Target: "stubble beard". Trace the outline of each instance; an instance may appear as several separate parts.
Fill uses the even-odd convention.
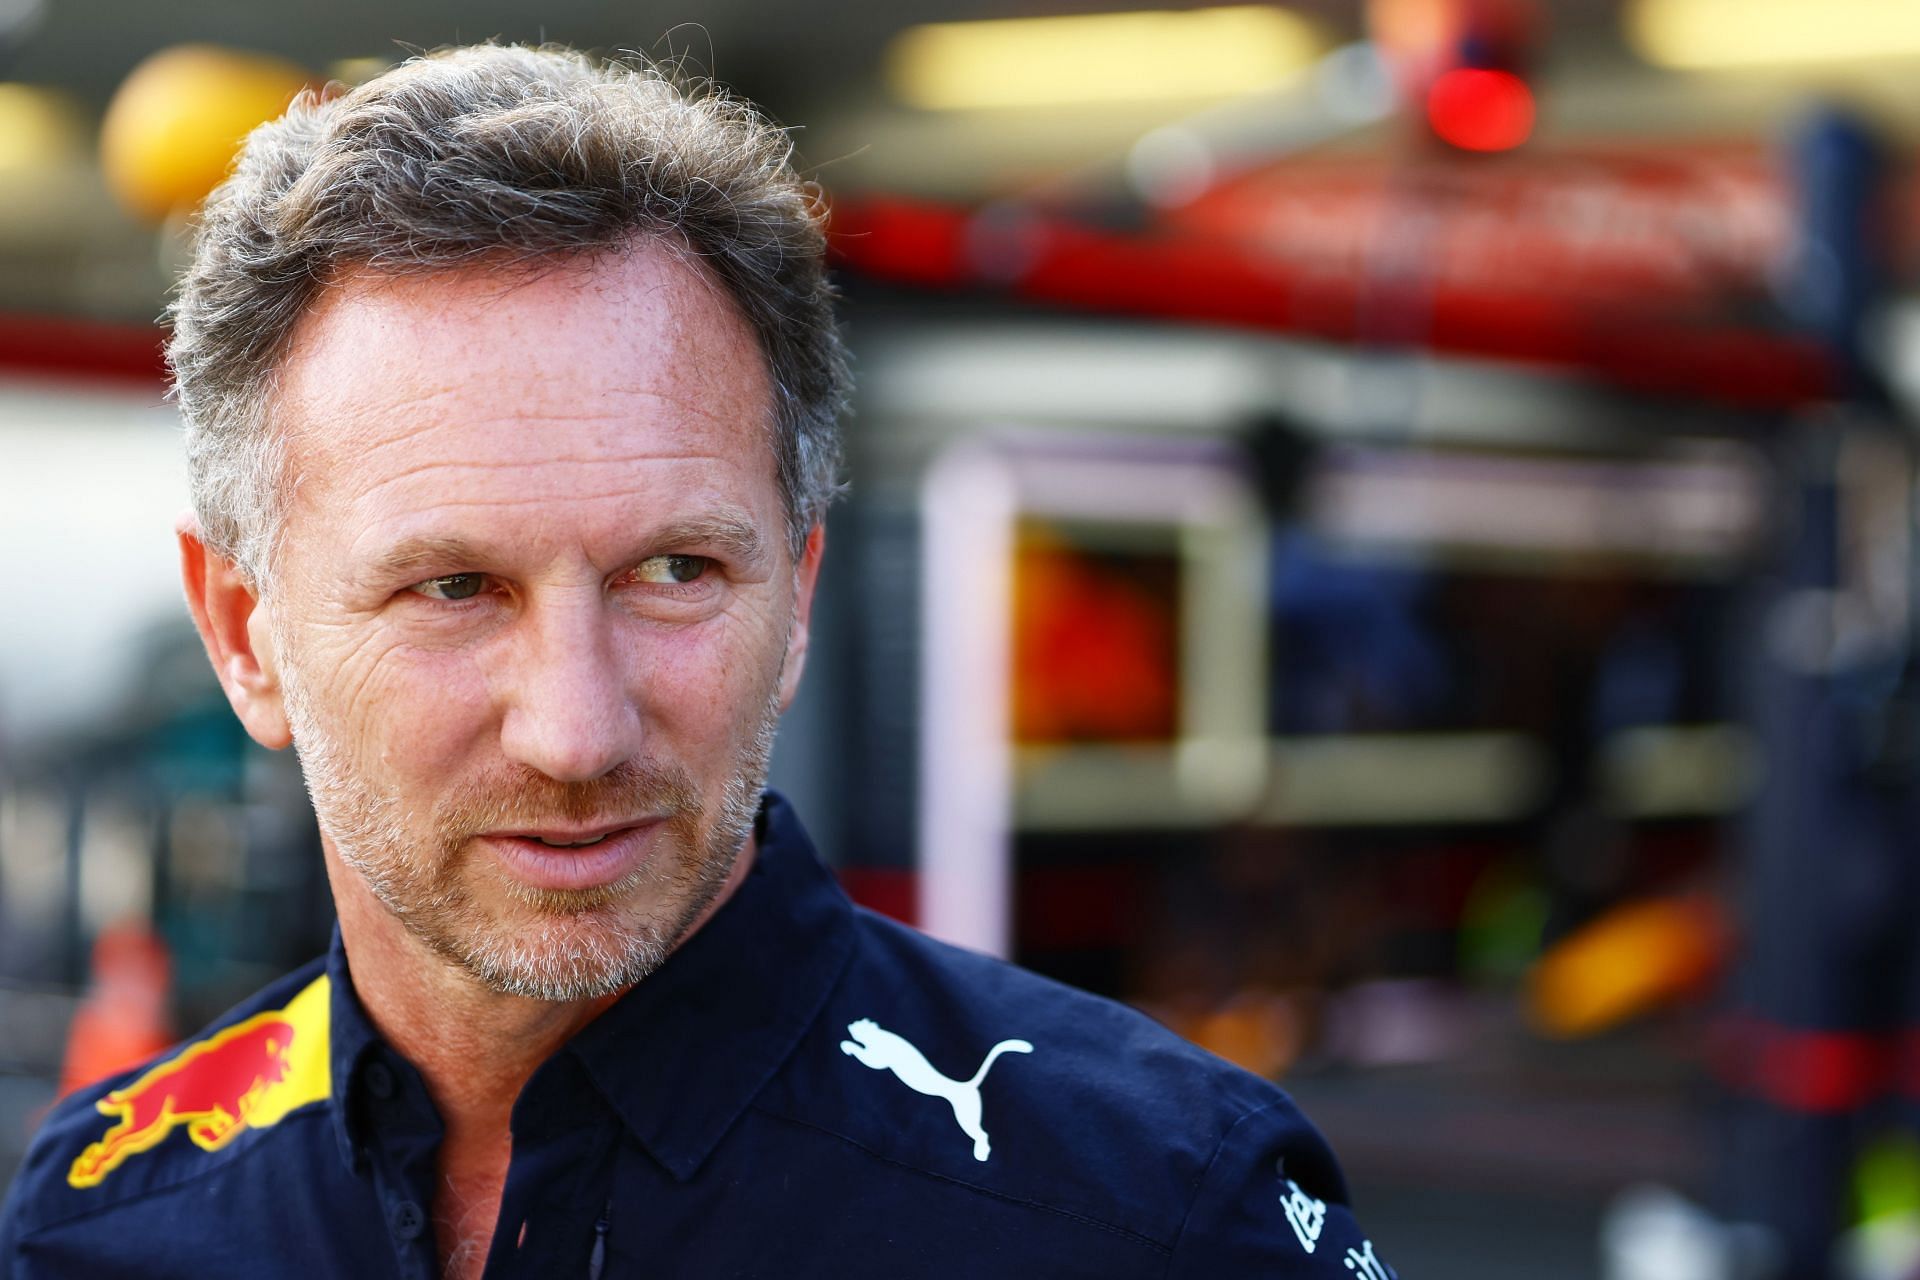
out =
[[[657,970],[725,886],[756,820],[779,715],[777,683],[740,750],[711,815],[684,769],[630,760],[588,783],[562,783],[523,766],[451,783],[426,818],[404,807],[397,796],[377,785],[317,714],[294,662],[283,661],[282,677],[289,724],[319,826],[346,867],[360,875],[380,903],[428,949],[497,994],[549,1001],[590,1000],[622,990]],[[644,863],[615,882],[582,890],[545,890],[506,876],[488,877],[518,909],[511,918],[496,916],[475,900],[468,877],[486,872],[473,866],[471,840],[480,832],[618,820],[640,814],[664,815]]]

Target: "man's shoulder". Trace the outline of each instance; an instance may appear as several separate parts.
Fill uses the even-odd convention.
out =
[[[322,958],[278,979],[219,1016],[192,1036],[146,1062],[61,1098],[37,1133],[5,1202],[0,1237],[12,1242],[41,1229],[138,1201],[227,1165],[256,1146],[289,1114],[330,1097],[329,987]]]
[[[940,1179],[1137,1236],[1150,1247],[1169,1251],[1230,1134],[1258,1129],[1294,1158],[1321,1195],[1344,1200],[1345,1188],[1319,1136],[1280,1088],[1196,1047],[1135,1010],[861,911],[854,957],[784,1079],[762,1100],[764,1108],[863,1148],[886,1163],[918,1168]]]
[[[856,916],[861,942],[836,997],[842,1001],[866,1001],[930,1032],[938,1043],[952,1033],[993,1044],[1012,1037],[1033,1045],[1022,1068],[1049,1076],[1062,1074],[1095,1086],[1133,1113],[1152,1097],[1178,1097],[1185,1122],[1213,1130],[1252,1110],[1287,1100],[1279,1087],[1200,1048],[1137,1009],[986,954],[949,944],[876,914],[860,910]]]

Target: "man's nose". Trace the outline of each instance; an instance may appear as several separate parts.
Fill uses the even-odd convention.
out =
[[[630,690],[614,617],[596,592],[537,604],[522,617],[515,641],[511,684],[501,730],[503,754],[562,782],[588,781],[603,775],[640,753],[641,719]]]

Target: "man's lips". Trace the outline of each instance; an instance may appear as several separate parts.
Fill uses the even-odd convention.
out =
[[[640,822],[589,826],[544,826],[485,833],[475,838],[494,854],[511,877],[533,888],[553,890],[586,890],[614,883],[644,864],[653,852],[656,836],[664,822],[658,818]]]
[[[482,834],[492,837],[531,840],[555,846],[573,846],[588,845],[624,831],[633,830],[656,823],[659,819],[644,819],[639,821],[624,821],[588,826],[544,826],[486,832]]]

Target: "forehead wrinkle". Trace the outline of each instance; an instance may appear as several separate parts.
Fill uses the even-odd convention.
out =
[[[529,457],[490,459],[468,458],[424,459],[386,479],[390,481],[430,471],[531,469],[556,464],[604,469],[628,463],[673,462],[722,462],[731,460],[727,454],[676,450],[653,452],[636,452],[613,455],[582,455],[541,453]]]
[[[367,495],[381,487],[429,473],[455,473],[467,471],[492,472],[532,471],[553,464],[571,467],[585,467],[601,471],[631,463],[728,462],[728,455],[715,453],[668,451],[656,453],[636,453],[597,457],[542,454],[525,458],[479,459],[472,458],[424,459],[381,479],[360,492]]]
[[[683,393],[648,387],[602,387],[582,396],[578,380],[559,373],[548,379],[569,390],[570,396],[529,398],[523,403],[502,402],[497,412],[478,419],[467,412],[470,406],[461,405],[451,412],[438,403],[472,391],[471,385],[450,386],[423,395],[410,395],[399,401],[347,402],[330,406],[328,412],[350,426],[388,422],[403,413],[423,419],[398,433],[366,444],[367,449],[383,448],[414,439],[427,432],[460,429],[487,422],[576,425],[630,425],[627,412],[606,405],[606,401],[630,399],[662,403],[726,429],[741,425],[740,406],[714,403],[737,397],[712,394],[712,388],[690,388]],[[510,385],[524,393],[530,379],[509,379]],[[748,417],[757,417],[770,409],[756,406]]]
[[[727,462],[722,455],[673,453],[658,455],[632,455],[614,459],[583,458],[482,461],[428,461],[370,483],[350,496],[350,503],[364,502],[390,488],[426,476],[436,476],[454,482],[462,473],[528,473],[528,478],[552,462],[562,462],[569,467],[585,467],[593,477],[603,476],[609,469],[630,462]],[[491,506],[504,508],[534,504],[548,505],[558,501],[576,505],[612,500],[633,500],[637,494],[631,485],[591,492],[569,485],[556,497],[551,483],[506,493],[480,494],[435,493],[430,504],[437,508]]]
[[[361,461],[399,447],[416,447],[434,435],[488,426],[491,419],[437,413],[397,431],[382,425],[420,406],[421,401],[410,399],[402,405],[344,405],[331,408],[332,430],[315,422],[311,413],[294,434],[307,437],[332,464],[347,456]],[[626,452],[613,456],[576,455],[563,452],[494,461],[424,462],[416,470],[438,465],[500,468],[552,463],[600,466],[630,462],[722,459],[719,453],[667,449]],[[498,421],[516,426],[537,427],[550,425],[623,430],[633,425],[622,412],[560,406],[547,409],[508,409],[498,414]],[[675,405],[709,426],[729,431],[744,428],[758,438],[763,425],[756,421],[742,422],[739,414],[693,401],[652,393],[630,393]]]

